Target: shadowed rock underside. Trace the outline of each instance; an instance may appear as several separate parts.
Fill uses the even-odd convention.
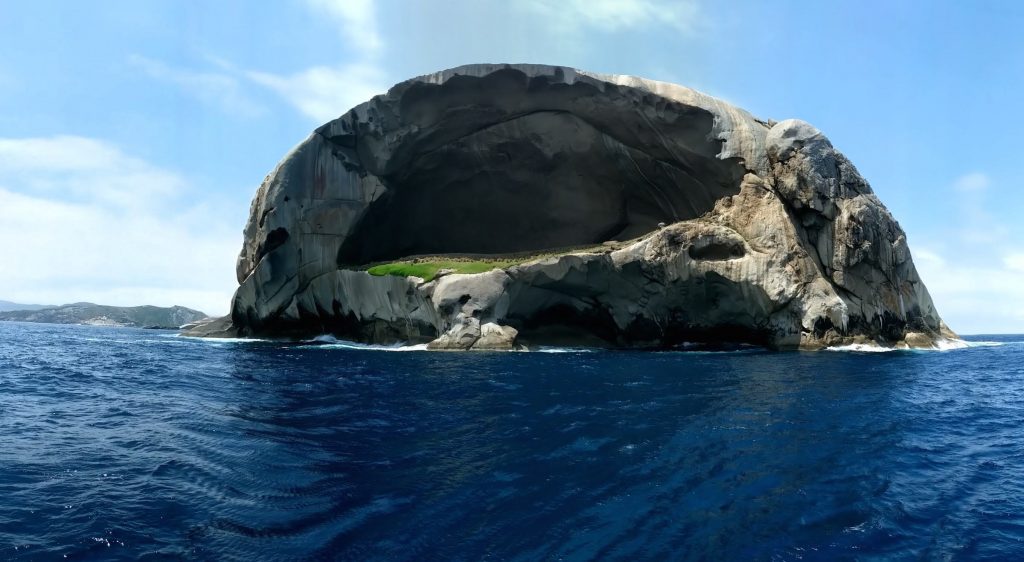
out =
[[[325,333],[373,343],[428,342],[431,349],[505,349],[544,344],[578,344],[662,349],[690,341],[754,343],[784,350],[854,343],[920,347],[955,336],[943,323],[915,269],[903,231],[848,160],[816,129],[800,120],[764,121],[721,101],[678,85],[542,65],[469,65],[405,81],[321,127],[289,153],[261,185],[254,199],[237,268],[239,282],[230,317],[192,330],[193,335],[300,337]],[[500,255],[533,253],[544,257],[479,274],[447,274],[425,283],[420,277],[370,276],[366,266],[422,255]]]

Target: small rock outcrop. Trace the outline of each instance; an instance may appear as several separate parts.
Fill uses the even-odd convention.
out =
[[[507,349],[551,343],[664,349],[688,341],[745,342],[781,349],[812,349],[850,343],[926,346],[955,335],[943,324],[912,261],[905,234],[854,167],[821,132],[802,120],[764,121],[726,103],[685,87],[626,76],[609,76],[544,65],[470,65],[408,80],[319,128],[287,155],[256,192],[237,265],[238,287],[230,317],[195,328],[191,335],[250,336],[306,336],[325,333],[368,342],[427,342],[430,349]],[[483,273],[445,272],[433,279],[372,275],[367,268],[416,256],[525,257]]]

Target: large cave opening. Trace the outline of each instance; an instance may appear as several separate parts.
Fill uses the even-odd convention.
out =
[[[713,117],[709,112],[620,88],[609,91],[563,87],[538,96],[535,84],[516,94],[506,82],[495,85],[501,91],[489,92],[479,81],[473,84],[479,99],[467,101],[439,90],[417,95],[434,120],[418,135],[405,135],[404,146],[391,150],[401,162],[382,167],[379,177],[388,190],[365,211],[340,249],[338,260],[341,265],[367,264],[418,255],[453,254],[509,254],[593,245],[613,240],[627,240],[655,230],[659,224],[694,218],[712,209],[717,199],[737,193],[744,170],[741,162],[717,158],[722,142],[712,137]],[[488,107],[489,100],[507,101],[514,94],[520,96],[513,109]],[[411,117],[425,112],[414,103],[403,103],[402,111]],[[444,131],[444,123],[450,122],[454,131]]]

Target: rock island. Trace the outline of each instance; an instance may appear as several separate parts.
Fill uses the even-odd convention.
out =
[[[727,103],[682,86],[628,76],[604,75],[559,66],[480,64],[455,68],[407,80],[316,129],[277,165],[256,192],[237,264],[238,287],[228,317],[190,329],[190,336],[303,337],[326,333],[369,343],[416,342],[444,350],[512,349],[545,344],[595,345],[618,348],[670,348],[689,341],[749,343],[777,349],[812,349],[860,342],[897,347],[928,347],[955,334],[943,323],[914,265],[904,232],[854,167],[819,130],[802,120],[763,120]]]

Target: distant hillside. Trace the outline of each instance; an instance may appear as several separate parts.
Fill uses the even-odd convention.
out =
[[[0,300],[0,312],[16,310],[38,310],[55,306],[53,305],[22,304],[9,301]]]
[[[181,326],[207,317],[205,313],[180,306],[166,307],[147,306],[127,307],[108,306],[89,303],[75,303],[53,307],[47,307],[34,310],[14,310],[0,311],[0,321],[18,321],[65,324],[76,324],[174,329]]]

